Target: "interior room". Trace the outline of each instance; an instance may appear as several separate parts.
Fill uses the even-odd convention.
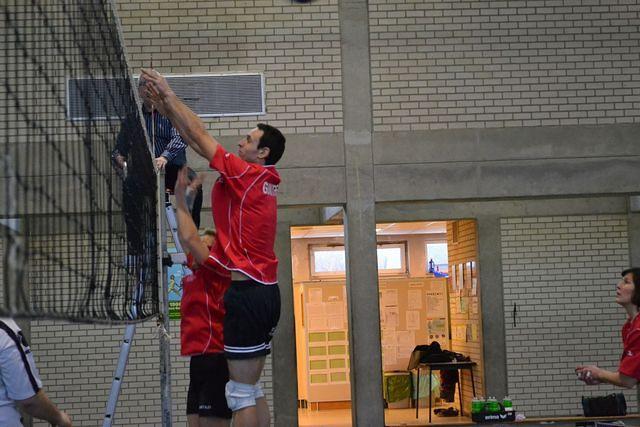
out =
[[[480,285],[477,272],[477,234],[475,220],[431,221],[377,224],[378,283],[383,381],[383,394],[385,398],[385,421],[386,425],[448,424],[469,422],[471,402],[474,395],[483,395],[482,360],[482,335],[480,305]],[[350,383],[348,305],[346,287],[346,261],[343,224],[291,227],[291,237],[294,303],[298,378],[299,425],[304,426],[351,426],[351,394]],[[433,364],[430,381],[427,353],[434,352],[437,347],[433,342],[437,342],[444,355],[436,356],[467,361],[464,368],[441,370]],[[413,353],[418,345],[423,352]]]

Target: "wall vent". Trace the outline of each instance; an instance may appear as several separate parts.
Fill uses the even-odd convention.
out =
[[[265,115],[264,88],[264,78],[262,74],[193,74],[189,75],[167,75],[166,77],[173,90],[199,117],[216,117],[258,115]],[[70,120],[107,120],[122,117],[122,112],[126,111],[122,103],[125,98],[126,80],[121,78],[74,78],[67,80],[67,115]],[[137,75],[135,80],[137,85]]]

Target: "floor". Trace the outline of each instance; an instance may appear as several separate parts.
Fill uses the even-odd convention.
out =
[[[299,427],[349,427],[352,425],[351,420],[351,413],[350,409],[322,410],[321,411],[306,409],[299,409]],[[428,424],[428,410],[421,408],[419,412],[419,418],[415,419],[415,409],[385,409],[385,425],[422,426]],[[471,420],[467,417],[441,417],[436,415],[432,415],[432,423],[435,425],[458,424],[470,424]]]

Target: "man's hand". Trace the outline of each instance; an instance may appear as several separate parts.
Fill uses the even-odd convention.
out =
[[[67,413],[61,411],[60,414],[60,418],[57,425],[59,427],[72,427],[72,423],[71,419]]]
[[[157,169],[157,170],[161,171],[164,170],[165,167],[168,162],[168,160],[167,158],[163,156],[160,156],[156,158],[154,162]]]
[[[595,385],[603,383],[600,379],[600,368],[594,365],[587,365],[585,366],[578,366],[575,370],[578,379],[584,382],[588,385]]]
[[[114,158],[116,166],[123,170],[126,165],[126,158],[123,156],[119,154],[117,154]]]
[[[161,74],[154,70],[140,69],[145,82],[145,94],[154,106],[160,113],[166,116],[167,112],[164,108],[164,100],[176,95],[175,94],[164,77]]]

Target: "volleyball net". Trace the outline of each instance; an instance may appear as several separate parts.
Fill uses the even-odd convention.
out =
[[[141,118],[113,4],[108,0],[3,0],[0,5],[0,230],[3,274],[0,289],[0,315],[52,318],[91,322],[124,322],[144,320],[158,313],[157,184],[147,137]]]

